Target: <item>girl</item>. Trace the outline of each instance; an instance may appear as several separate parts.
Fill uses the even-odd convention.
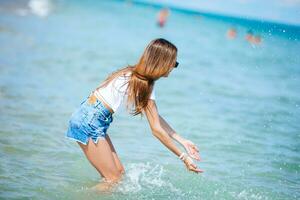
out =
[[[66,136],[77,141],[89,161],[96,169],[105,180],[94,187],[102,191],[110,189],[113,184],[119,181],[124,172],[124,168],[106,131],[113,120],[113,114],[118,108],[125,97],[126,99],[127,107],[133,115],[146,114],[147,119],[151,128],[153,135],[157,138],[170,150],[183,161],[188,170],[198,173],[203,171],[194,164],[192,159],[200,160],[197,147],[190,141],[183,138],[176,133],[163,118],[159,115],[155,101],[155,96],[154,85],[155,81],[162,77],[167,77],[172,70],[178,66],[178,62],[176,62],[177,54],[177,49],[173,44],[162,38],[151,41],[144,51],[139,61],[136,65],[123,68],[113,73],[81,103],[80,107],[73,113],[69,122],[69,127]],[[188,154],[180,150],[175,144],[172,139],[181,144],[186,150]]]

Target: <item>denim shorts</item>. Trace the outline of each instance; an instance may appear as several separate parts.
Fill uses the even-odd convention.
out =
[[[69,126],[65,136],[71,139],[82,143],[86,145],[91,137],[94,143],[97,143],[99,138],[105,138],[108,129],[110,124],[113,120],[112,113],[97,99],[92,105],[88,100],[90,96],[87,97],[73,113],[69,121]]]

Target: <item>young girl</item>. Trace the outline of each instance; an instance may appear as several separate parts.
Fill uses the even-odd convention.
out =
[[[194,164],[192,159],[200,160],[197,147],[190,141],[179,136],[159,114],[156,106],[154,86],[155,81],[162,77],[167,77],[172,70],[178,66],[177,57],[177,49],[173,44],[162,38],[151,41],[144,51],[139,61],[136,65],[123,68],[113,73],[81,103],[78,109],[73,113],[69,122],[69,127],[66,136],[77,141],[89,161],[96,169],[105,180],[94,187],[100,190],[107,190],[115,183],[119,181],[124,172],[124,168],[107,133],[107,130],[113,120],[113,114],[118,108],[124,99],[126,99],[127,105],[127,109],[130,109],[132,115],[146,114],[153,135],[157,138],[170,150],[183,161],[188,170],[198,173],[203,171]],[[175,144],[172,139],[178,142],[187,150],[188,154],[180,150]]]

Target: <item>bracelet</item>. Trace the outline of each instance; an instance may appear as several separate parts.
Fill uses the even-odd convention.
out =
[[[186,158],[186,153],[182,152],[184,153],[181,153],[180,157],[179,155],[180,160],[184,161]]]

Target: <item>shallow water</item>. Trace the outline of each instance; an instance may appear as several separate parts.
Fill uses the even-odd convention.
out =
[[[159,111],[178,133],[198,144],[203,161],[197,164],[206,171],[198,175],[187,172],[183,164],[157,140],[152,136],[146,119],[129,115],[121,108],[115,116],[114,121],[108,132],[125,167],[126,175],[113,194],[102,194],[100,199],[300,199],[300,192],[300,143],[300,57],[299,28],[285,27],[281,32],[268,29],[271,25],[266,23],[257,25],[252,29],[263,38],[262,44],[257,46],[246,43],[243,36],[253,23],[232,21],[189,13],[173,11],[165,29],[156,28],[155,17],[158,9],[152,6],[138,5],[116,1],[55,1],[53,8],[47,17],[40,17],[25,10],[16,12],[16,8],[24,8],[22,4],[6,10],[0,9],[0,135],[0,198],[69,199],[99,199],[99,195],[88,190],[100,180],[98,174],[85,158],[78,145],[64,137],[70,115],[83,98],[103,80],[107,74],[127,64],[135,64],[146,44],[153,38],[164,37],[177,45],[179,66],[168,78],[159,80],[156,84],[156,97]],[[227,29],[234,24],[238,31],[237,40],[228,40],[225,36]]]

